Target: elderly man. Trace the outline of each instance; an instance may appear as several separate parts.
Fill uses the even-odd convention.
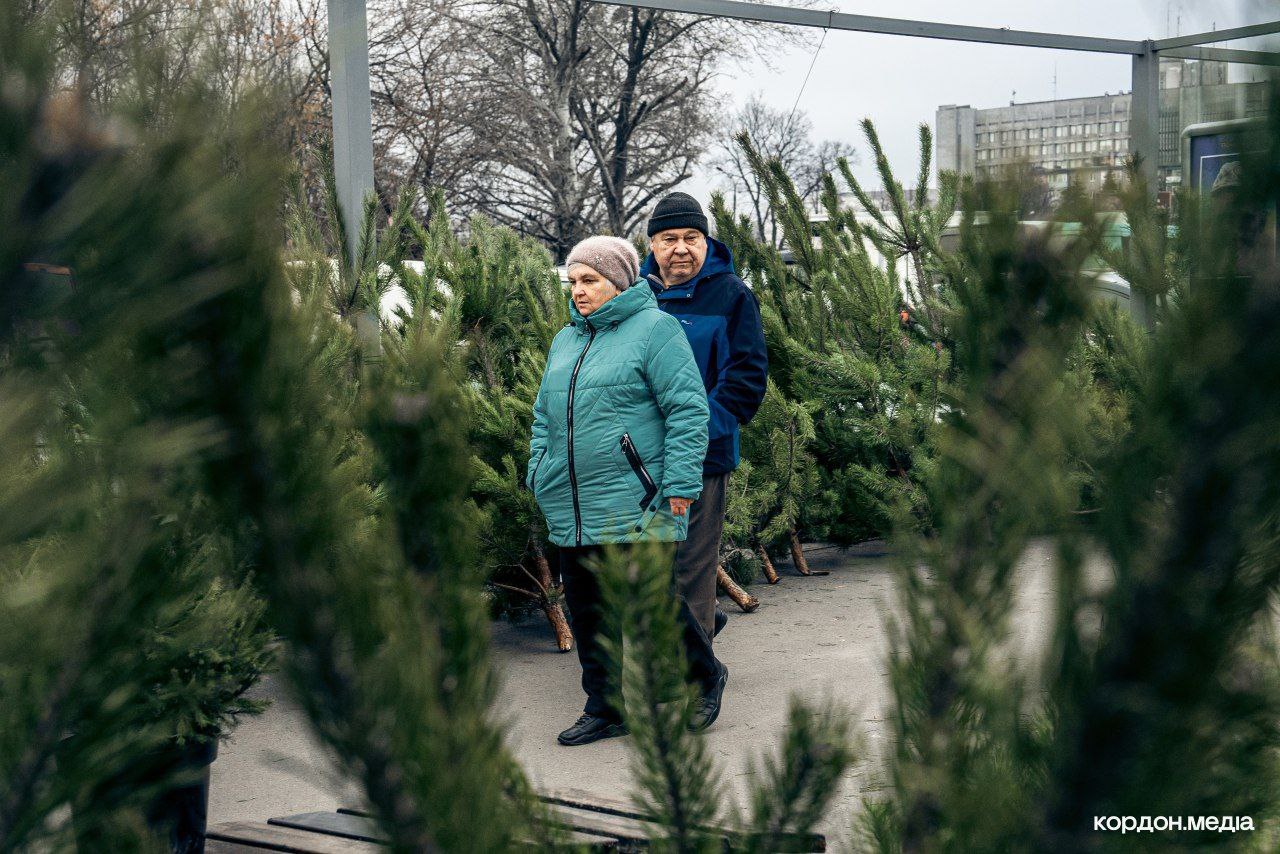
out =
[[[716,575],[725,514],[727,481],[739,458],[739,426],[753,418],[765,395],[768,361],[757,299],[735,272],[730,249],[708,235],[708,220],[698,202],[688,194],[675,192],[660,200],[647,223],[651,250],[640,270],[653,286],[660,308],[678,318],[693,350],[708,397],[710,417],[701,497],[691,505],[687,539],[678,546],[676,579],[686,624],[684,639],[692,675],[702,692],[690,726],[696,731],[708,728],[719,714],[729,670],[713,654],[711,640],[724,616],[716,610]]]

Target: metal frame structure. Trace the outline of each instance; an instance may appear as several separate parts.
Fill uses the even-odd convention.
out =
[[[366,0],[328,0],[328,35],[333,131],[332,136],[335,187],[349,258],[356,259],[364,198],[374,189],[370,72]]]
[[[1143,173],[1154,188],[1157,164],[1159,111],[1158,62],[1160,56],[1280,66],[1280,53],[1204,47],[1214,43],[1280,33],[1280,21],[1157,40],[1124,40],[950,24],[890,18],[732,0],[594,0],[604,4],[796,26],[1003,45],[1127,55],[1132,56],[1131,152],[1142,155]],[[371,116],[366,0],[328,0],[334,125],[335,178],[350,250],[354,256],[362,200],[373,188]]]

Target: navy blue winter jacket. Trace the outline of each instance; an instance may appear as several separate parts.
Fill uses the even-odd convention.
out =
[[[687,335],[707,392],[710,413],[707,454],[703,468],[704,476],[732,471],[739,462],[739,425],[749,423],[765,396],[768,361],[757,298],[736,274],[730,249],[722,243],[708,236],[708,252],[700,271],[688,283],[667,288],[652,284],[660,308],[676,317]],[[641,266],[641,276],[660,273],[651,252]]]

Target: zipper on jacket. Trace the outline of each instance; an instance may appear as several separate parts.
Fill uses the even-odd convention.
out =
[[[569,381],[567,401],[568,470],[575,521],[575,543],[579,548],[582,544],[582,524],[575,468],[574,464],[573,423],[573,404],[578,373],[596,334],[595,328],[588,322],[587,326],[589,333],[588,340],[574,367]]]
[[[640,501],[641,508],[647,510],[650,502],[656,495],[658,487],[645,467],[641,458],[631,438],[628,433],[624,433],[620,440],[621,447],[633,471],[645,489],[644,497]]]

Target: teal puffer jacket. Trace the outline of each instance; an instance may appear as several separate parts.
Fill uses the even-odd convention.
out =
[[[660,310],[649,284],[641,280],[585,318],[571,305],[572,323],[559,331],[552,344],[535,406],[529,469],[526,481],[546,518],[551,542],[563,547],[646,541],[681,541],[687,536],[687,518],[672,515],[668,497],[696,499],[701,493],[702,464],[707,444],[708,407],[706,393],[690,346],[678,320]]]

